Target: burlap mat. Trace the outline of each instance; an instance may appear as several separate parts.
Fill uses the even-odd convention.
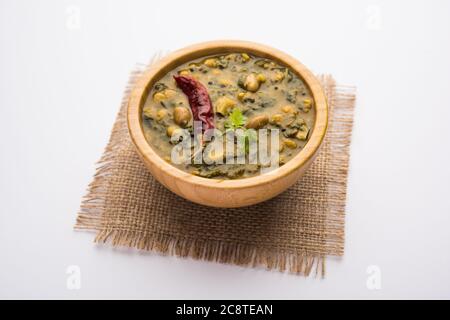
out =
[[[249,207],[233,209],[216,209],[202,206],[186,201],[166,189],[154,179],[146,169],[136,153],[128,135],[126,119],[126,109],[129,90],[142,72],[142,70],[133,72],[110,138],[87,194],[84,199],[75,225],[76,229],[97,231],[96,242],[111,241],[114,246],[124,246],[155,251],[161,253],[246,266],[264,266],[268,268],[308,275],[313,271],[317,274],[325,275],[325,255],[342,256],[344,251],[344,222],[349,151],[355,97],[354,88],[336,85],[331,76],[319,76],[328,97],[330,112],[329,130],[320,154],[306,174],[298,183],[274,199]]]

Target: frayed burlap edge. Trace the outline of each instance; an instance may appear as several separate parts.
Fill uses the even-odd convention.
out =
[[[126,124],[126,106],[131,89],[145,69],[153,63],[151,62],[147,67],[140,65],[132,72],[122,101],[122,105],[113,128],[108,144],[98,164],[93,181],[89,184],[88,191],[82,202],[75,226],[75,230],[89,230],[98,232],[94,242],[99,243],[105,243],[109,241],[113,246],[122,246],[157,252],[163,254],[244,266],[256,267],[263,266],[270,270],[286,271],[297,274],[309,276],[312,272],[316,275],[325,276],[325,255],[312,255],[307,252],[286,252],[270,250],[253,245],[215,241],[207,241],[192,239],[180,239],[169,235],[144,233],[126,230],[111,229],[104,225],[102,214],[106,208],[105,201],[108,190],[108,177],[114,173],[111,169],[111,164],[114,160],[115,156],[114,150],[119,147],[122,140],[117,138]],[[329,233],[326,242],[335,244],[334,250],[339,255],[343,255],[344,224],[349,151],[353,121],[353,115],[355,100],[355,88],[350,86],[338,86],[330,75],[320,75],[319,79],[323,85],[328,97],[328,101],[332,111],[328,132],[328,141],[334,141],[328,146],[334,156],[329,159],[330,169],[335,170],[336,174],[330,176],[328,181],[329,209],[325,223],[325,229],[334,231]],[[157,55],[152,61],[160,59]]]
[[[335,245],[333,251],[338,253],[338,255],[343,255],[344,251],[345,227],[345,212],[347,192],[347,181],[349,166],[349,156],[353,123],[354,109],[356,97],[356,90],[355,86],[337,85],[335,81],[331,75],[320,75],[318,77],[324,88],[328,101],[330,114],[329,119],[329,125],[327,133],[326,146],[332,156],[328,158],[327,168],[329,172],[334,172],[327,176],[328,188],[328,208],[327,217],[325,221],[325,229],[332,232],[327,232],[327,236],[326,243]]]

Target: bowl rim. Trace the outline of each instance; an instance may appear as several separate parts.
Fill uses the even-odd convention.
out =
[[[172,178],[181,180],[191,185],[202,186],[215,189],[239,189],[273,182],[297,170],[313,158],[322,143],[326,133],[328,124],[328,107],[325,94],[319,81],[306,67],[293,57],[279,50],[266,45],[248,41],[234,40],[216,40],[196,44],[174,51],[147,68],[138,80],[130,93],[127,112],[127,119],[128,129],[131,139],[137,150],[140,157],[150,162],[156,168]],[[167,72],[186,62],[205,56],[229,52],[247,52],[263,58],[269,58],[286,66],[299,75],[308,87],[313,97],[316,116],[312,133],[304,148],[295,156],[283,165],[269,172],[253,177],[233,180],[204,178],[185,172],[168,163],[159,156],[145,139],[141,119],[142,109],[151,86]]]

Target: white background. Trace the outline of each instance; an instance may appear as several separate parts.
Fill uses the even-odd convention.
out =
[[[450,298],[450,44],[450,1],[281,1],[172,1],[1,1],[0,13],[0,298],[328,298]],[[328,259],[326,280],[306,278],[274,272],[160,256],[154,254],[94,245],[92,233],[72,231],[78,208],[109,135],[129,72],[137,62],[146,62],[158,50],[172,50],[197,42],[214,39],[239,39],[256,41],[276,47],[296,57],[316,73],[332,73],[340,83],[357,85],[358,91],[349,180],[346,225],[346,250],[343,259]],[[81,289],[67,289],[67,268],[72,265],[80,266]],[[374,265],[380,269],[381,289],[372,291],[367,285],[368,267]],[[78,9],[80,24],[75,23]]]

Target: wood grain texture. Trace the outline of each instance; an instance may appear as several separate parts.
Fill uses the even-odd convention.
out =
[[[276,49],[256,43],[240,41],[212,41],[187,47],[172,53],[154,64],[145,72],[131,92],[128,108],[127,117],[128,127],[131,139],[137,150],[140,157],[153,176],[162,184],[173,192],[186,199],[199,204],[217,207],[240,207],[255,204],[269,199],[279,194],[294,184],[304,173],[314,159],[326,133],[328,118],[328,110],[326,98],[320,83],[310,71],[294,58]],[[169,71],[186,62],[205,56],[225,53],[229,52],[247,52],[262,57],[268,58],[288,67],[302,79],[311,91],[314,101],[316,116],[314,127],[310,138],[304,148],[295,157],[279,168],[269,173],[246,179],[228,180],[209,179],[191,175],[172,166],[158,156],[145,139],[141,119],[142,109],[149,91],[156,81]]]

